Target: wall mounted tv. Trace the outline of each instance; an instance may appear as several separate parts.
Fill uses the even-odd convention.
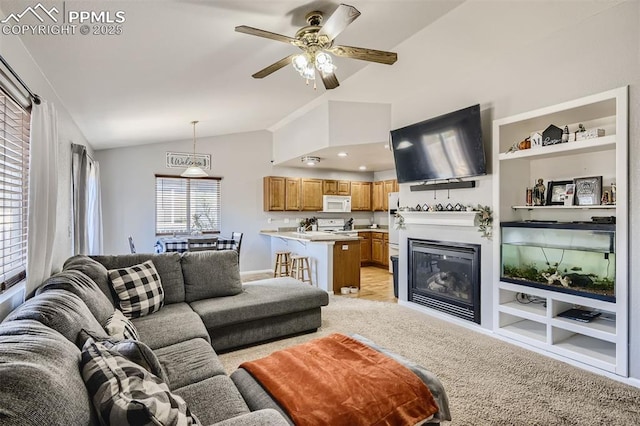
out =
[[[391,131],[391,142],[395,160],[397,178],[399,183],[462,178],[482,175],[486,174],[485,152],[483,146],[479,105],[469,107]]]

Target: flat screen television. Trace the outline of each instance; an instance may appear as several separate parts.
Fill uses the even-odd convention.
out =
[[[433,118],[391,131],[391,143],[395,161],[397,178],[399,183],[449,179],[486,175],[486,163],[482,137],[480,113],[480,105],[470,107]]]

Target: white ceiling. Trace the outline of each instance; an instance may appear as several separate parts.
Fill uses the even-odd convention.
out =
[[[340,89],[349,85],[348,79],[365,66],[388,67],[351,59],[335,58],[337,76],[342,86],[327,93],[321,83],[315,91],[305,83],[291,67],[286,67],[261,80],[250,78],[253,73],[297,50],[291,45],[235,32],[234,26],[247,25],[290,36],[306,23],[303,17],[311,10],[321,10],[327,16],[338,6],[338,2],[321,0],[307,1],[164,1],[65,1],[48,1],[45,6],[57,5],[60,10],[124,11],[126,16],[121,35],[104,36],[96,35],[25,35],[20,38],[93,148],[97,150],[115,147],[189,139],[192,131],[190,121],[199,120],[198,137],[228,134],[268,129],[320,97],[340,98]],[[462,2],[447,0],[356,0],[349,2],[362,13],[336,40],[337,44],[390,50]],[[377,151],[361,149],[337,165],[338,169],[353,170],[370,155],[375,158]],[[36,3],[32,0],[0,0],[0,9],[6,14],[19,13]],[[388,154],[384,163],[369,170],[393,168]],[[326,162],[319,167],[328,167]]]

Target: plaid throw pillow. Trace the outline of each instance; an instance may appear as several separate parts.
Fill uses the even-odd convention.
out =
[[[150,314],[159,310],[164,305],[164,294],[159,276],[152,261],[149,260],[141,264],[132,266],[128,268],[109,270],[109,276],[111,284],[119,299],[119,303],[120,309],[127,318],[136,318]]]
[[[158,378],[116,352],[108,350],[105,346],[89,338],[84,346],[80,365],[82,376],[100,421],[104,425],[145,425],[149,424],[160,425],[176,425],[184,426],[201,424],[191,412],[182,398],[170,392],[167,385]]]
[[[139,336],[136,328],[132,322],[127,318],[124,315],[120,310],[116,309],[112,315],[107,320],[104,327],[109,336],[119,341],[120,340],[130,339],[135,340],[139,340]]]

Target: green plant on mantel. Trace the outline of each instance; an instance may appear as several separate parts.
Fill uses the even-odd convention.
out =
[[[477,212],[475,218],[476,225],[478,226],[478,232],[482,232],[481,237],[491,240],[493,232],[493,215],[492,210],[490,206],[483,206],[479,204],[476,209]]]

